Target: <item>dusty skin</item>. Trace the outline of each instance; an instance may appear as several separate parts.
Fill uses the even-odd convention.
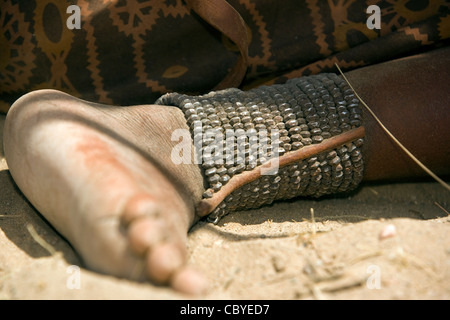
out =
[[[275,204],[261,209],[234,213],[224,218],[217,226],[200,221],[187,233],[187,263],[209,280],[208,290],[200,298],[222,299],[450,299],[450,255],[449,238],[450,218],[447,212],[449,204],[447,191],[435,182],[417,182],[419,183],[365,184],[355,192],[349,195],[318,200],[299,199]],[[71,246],[30,204],[19,190],[11,178],[2,147],[0,151],[0,299],[177,299],[191,297],[168,288],[105,275],[86,269]],[[389,225],[395,226],[395,233],[383,240],[379,236]],[[5,117],[0,117],[0,134],[3,130]],[[81,267],[79,274],[74,271],[73,265]],[[314,208],[314,220],[310,209]]]

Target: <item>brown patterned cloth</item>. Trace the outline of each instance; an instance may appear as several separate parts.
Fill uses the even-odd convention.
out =
[[[448,44],[450,36],[450,0],[375,0],[371,1],[343,0],[285,0],[281,1],[259,0],[232,0],[228,1],[246,24],[248,47],[242,49],[242,43],[229,41],[233,36],[233,24],[224,22],[230,15],[217,13],[204,19],[197,6],[207,1],[213,5],[225,2],[225,0],[186,1],[195,11],[180,0],[86,0],[69,1],[57,0],[1,0],[0,13],[0,110],[5,113],[15,100],[29,91],[45,88],[55,88],[84,99],[107,104],[127,105],[152,103],[164,93],[174,91],[193,94],[206,93],[223,80],[240,59],[246,60],[247,72],[242,82],[234,84],[248,89],[259,84],[281,83],[292,77],[334,71],[334,62],[347,70],[429,50]],[[367,6],[377,4],[381,10],[381,30],[370,30],[366,24],[368,17]],[[70,4],[75,4],[81,8],[81,28],[70,30],[65,23],[72,14],[65,11]],[[222,23],[214,28],[208,18]],[[239,33],[239,20],[235,20],[236,32]],[[248,50],[248,57],[242,59],[242,52]]]

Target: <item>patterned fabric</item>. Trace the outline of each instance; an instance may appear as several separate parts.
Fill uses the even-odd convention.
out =
[[[110,104],[125,105],[152,103],[164,93],[174,91],[192,94],[201,94],[209,91],[226,76],[239,57],[238,47],[220,32],[209,25],[180,0],[78,0],[74,1],[54,0],[0,0],[0,111],[6,112],[15,100],[29,91],[45,88],[54,88],[91,101]],[[450,37],[450,1],[428,0],[285,0],[281,1],[259,0],[230,0],[229,2],[241,16],[247,25],[249,40],[248,72],[240,87],[246,89],[260,84],[283,83],[288,78],[333,71],[335,61],[345,70],[413,54],[447,44]],[[366,27],[368,5],[377,4],[381,10],[381,30]],[[65,23],[72,13],[67,13],[67,7],[73,3],[81,8],[81,28],[70,30]]]

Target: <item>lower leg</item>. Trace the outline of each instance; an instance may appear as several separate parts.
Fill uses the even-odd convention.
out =
[[[450,114],[449,110],[450,96],[450,47],[423,54],[367,67],[349,72],[346,76],[359,95],[369,106],[388,129],[406,148],[428,167],[438,175],[450,175],[450,169]],[[366,130],[364,156],[365,154],[365,180],[382,180],[424,176],[425,172],[416,165],[387,135],[369,113],[364,110],[364,125]]]

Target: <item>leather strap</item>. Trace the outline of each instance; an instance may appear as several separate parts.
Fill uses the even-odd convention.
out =
[[[225,0],[186,0],[187,5],[203,19],[209,24],[226,36],[237,45],[240,52],[240,56],[234,66],[223,80],[219,84],[214,87],[214,90],[219,90],[227,88],[239,86],[243,79],[246,73],[248,65],[248,50],[249,42],[246,24],[238,12]]]

